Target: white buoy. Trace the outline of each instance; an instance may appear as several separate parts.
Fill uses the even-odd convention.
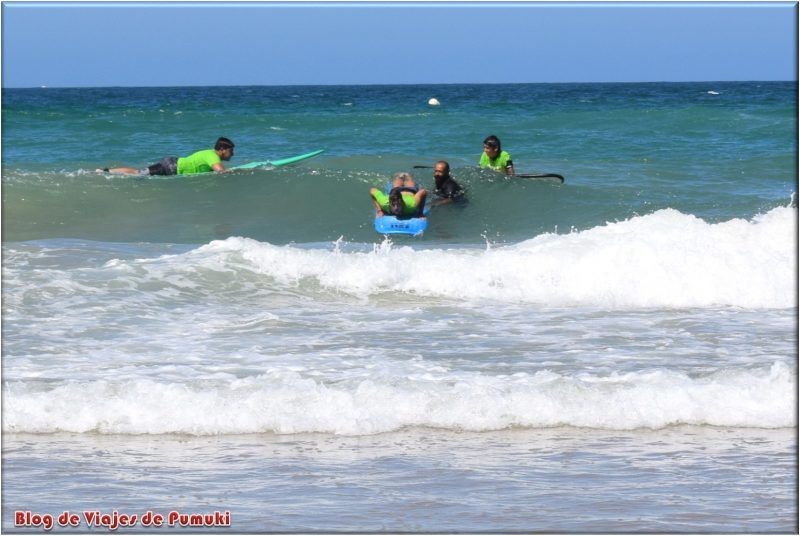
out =
[[[431,106],[439,106],[440,104],[440,102],[435,98],[431,98],[430,100],[429,98],[428,104]]]

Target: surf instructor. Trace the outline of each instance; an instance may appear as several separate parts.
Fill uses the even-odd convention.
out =
[[[450,203],[458,199],[463,199],[464,192],[461,186],[454,180],[450,174],[450,167],[448,162],[444,160],[435,162],[434,169],[435,195],[440,199],[433,206],[437,206]]]
[[[200,150],[186,157],[166,156],[156,163],[141,169],[126,167],[97,169],[98,172],[106,172],[116,174],[147,175],[159,175],[164,176],[216,172],[224,172],[225,168],[222,162],[230,160],[234,154],[234,144],[229,138],[219,137],[213,149]]]

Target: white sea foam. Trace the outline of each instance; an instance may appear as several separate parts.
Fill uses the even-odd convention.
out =
[[[28,384],[10,383],[4,388],[3,431],[45,433],[63,431],[80,433],[139,434],[182,433],[200,435],[214,434],[319,432],[354,435],[381,433],[412,426],[481,431],[519,427],[532,428],[570,426],[615,430],[663,427],[680,424],[774,428],[796,426],[795,410],[796,370],[777,362],[770,367],[720,370],[709,375],[692,377],[680,372],[659,370],[604,376],[581,373],[567,376],[547,371],[491,377],[475,373],[430,373],[394,378],[373,378],[350,383],[328,384],[284,370],[244,379],[180,384],[148,380],[73,382],[48,390],[35,389]]]
[[[426,248],[423,240],[401,247],[387,240],[373,247],[350,244],[279,246],[236,237],[191,249],[149,246],[141,259],[137,248],[91,249],[91,244],[70,243],[55,247],[30,244],[4,247],[4,432],[192,433],[202,434],[326,432],[342,434],[371,434],[413,426],[484,431],[517,427],[535,428],[566,425],[603,429],[659,428],[676,424],[778,428],[796,426],[795,283],[796,209],[783,207],[753,219],[711,224],[669,209],[571,234],[545,234],[512,246]]]
[[[368,252],[314,249],[273,245],[239,237],[213,242],[186,254],[142,261],[141,267],[157,271],[178,269],[190,271],[204,267],[253,272],[275,284],[293,286],[310,280],[326,289],[358,296],[397,292],[475,302],[494,301],[538,304],[555,307],[587,306],[607,308],[696,307],[734,306],[748,308],[791,308],[796,302],[797,209],[782,207],[748,221],[739,219],[713,224],[671,209],[570,234],[545,234],[508,247],[425,249],[393,245],[389,240]]]

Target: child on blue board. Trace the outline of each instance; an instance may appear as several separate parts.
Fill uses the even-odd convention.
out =
[[[391,189],[388,194],[377,188],[371,188],[370,193],[376,209],[376,216],[393,215],[397,217],[424,217],[423,213],[427,192],[424,188],[419,188],[412,174],[401,172],[394,175]]]
[[[481,156],[479,161],[479,165],[482,169],[487,167],[496,171],[505,173],[508,175],[515,175],[512,159],[509,153],[501,149],[501,142],[497,136],[489,135],[483,142],[484,151]]]

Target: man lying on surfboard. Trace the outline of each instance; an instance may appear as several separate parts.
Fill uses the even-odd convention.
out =
[[[166,156],[156,163],[141,169],[126,167],[97,169],[97,171],[118,174],[149,175],[163,175],[161,176],[191,174],[211,172],[224,172],[225,168],[221,161],[229,161],[234,155],[234,143],[229,139],[221,136],[216,142],[214,148],[198,151],[187,157]]]
[[[378,188],[371,188],[370,193],[376,208],[376,216],[393,215],[397,217],[422,217],[427,191],[423,188],[419,188],[412,174],[401,172],[394,175],[391,189],[388,195]]]

